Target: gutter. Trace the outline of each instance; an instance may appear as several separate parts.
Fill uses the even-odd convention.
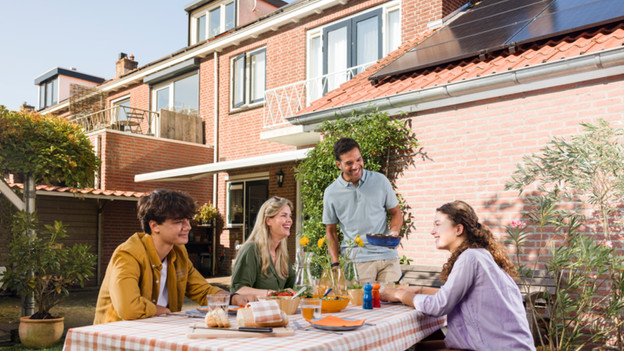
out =
[[[296,22],[302,18],[319,13],[326,9],[340,4],[342,5],[346,4],[348,0],[301,0],[288,11],[284,11],[265,21],[259,21],[235,31],[228,35],[209,41],[204,44],[190,50],[184,51],[178,55],[159,65],[152,67],[147,67],[120,79],[114,80],[99,86],[97,90],[104,91],[113,91],[141,80],[146,76],[157,72],[189,59],[198,57],[203,58],[214,52],[219,52],[230,46],[237,46],[244,40],[256,38],[261,34],[271,31],[276,31],[281,27]],[[44,112],[51,113],[69,107],[69,98],[65,102],[56,105]]]
[[[427,88],[345,105],[323,110],[311,112],[286,118],[292,125],[307,125],[320,123],[329,120],[352,117],[354,111],[365,112],[375,109],[394,115],[401,113],[410,113],[475,101],[517,93],[574,83],[616,75],[624,74],[624,46],[611,49],[521,68],[512,71],[508,71]]]

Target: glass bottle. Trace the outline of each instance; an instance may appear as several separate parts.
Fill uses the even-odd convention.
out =
[[[296,275],[295,286],[298,287],[306,286],[307,287],[311,287],[314,281],[311,273],[310,266],[313,253],[309,252],[300,251],[297,253],[296,264]]]
[[[355,261],[357,254],[357,249],[353,248],[345,257],[344,266],[344,274],[347,281],[348,286],[351,286],[355,284],[359,284],[359,276],[356,265]]]

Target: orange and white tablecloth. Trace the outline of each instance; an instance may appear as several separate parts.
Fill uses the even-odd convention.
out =
[[[161,350],[165,351],[184,350],[220,350],[253,351],[282,349],[314,351],[321,350],[404,350],[439,329],[445,323],[445,318],[429,317],[417,313],[413,308],[401,305],[383,303],[381,308],[367,310],[351,305],[341,312],[330,314],[343,318],[366,319],[367,324],[353,331],[345,331],[340,334],[313,328],[302,317],[300,313],[289,316],[289,327],[295,330],[295,335],[286,337],[249,338],[191,339],[186,338],[189,324],[203,320],[180,315],[173,315],[130,321],[123,321],[69,329],[64,346],[64,351],[85,350]],[[235,325],[235,318],[231,317],[230,321]]]

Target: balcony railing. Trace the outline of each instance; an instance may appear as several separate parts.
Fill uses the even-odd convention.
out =
[[[293,83],[265,91],[265,103],[263,127],[267,129],[274,129],[288,124],[286,118],[294,115],[328,92],[338,87],[343,83],[351,79],[356,75],[360,73],[375,62],[371,62],[362,65],[351,67],[346,70],[332,73],[303,81]]]
[[[153,135],[153,126],[159,117],[159,113],[147,110],[132,107],[122,106],[113,106],[113,107],[91,113],[75,115],[70,118],[71,123],[79,124],[86,132],[109,128],[139,134]]]

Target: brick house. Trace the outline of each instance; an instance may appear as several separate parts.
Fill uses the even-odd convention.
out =
[[[413,0],[311,0],[285,4],[278,0],[266,1],[196,0],[184,8],[189,13],[188,47],[140,67],[132,57],[120,55],[116,77],[42,111],[62,115],[86,127],[103,164],[97,187],[104,189],[143,191],[164,187],[186,190],[200,202],[213,201],[224,216],[225,224],[217,239],[220,272],[229,273],[237,244],[242,243],[251,229],[258,206],[267,198],[278,194],[295,202],[295,231],[300,228],[301,209],[293,167],[320,138],[316,129],[321,121],[350,115],[352,110],[364,110],[373,105],[395,116],[402,111],[433,160],[411,167],[398,182],[398,190],[412,207],[416,228],[399,250],[421,264],[440,264],[446,255],[435,251],[428,232],[435,208],[448,200],[462,199],[472,204],[486,223],[502,234],[503,226],[519,216],[522,204],[515,193],[504,191],[504,184],[524,154],[536,151],[553,136],[566,136],[578,131],[580,121],[592,121],[599,117],[614,121],[624,117],[623,51],[624,33],[620,20],[603,21],[517,45],[509,45],[451,60],[432,62],[428,67],[378,74],[410,50],[448,28],[457,20],[484,6],[505,1],[485,1],[473,7],[460,0],[417,1]],[[105,236],[107,255],[123,238]],[[295,253],[295,236],[289,237],[289,252]]]

